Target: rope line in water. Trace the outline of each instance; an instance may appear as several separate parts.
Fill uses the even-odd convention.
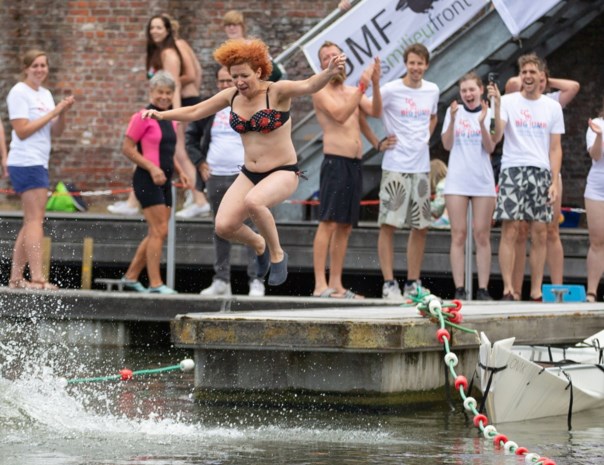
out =
[[[190,359],[184,359],[177,365],[153,369],[146,369],[134,371],[127,368],[120,370],[119,374],[106,376],[87,378],[78,378],[66,380],[67,384],[72,384],[96,382],[113,381],[121,380],[126,381],[131,379],[135,376],[139,376],[155,374],[174,371],[180,371],[185,372],[192,371],[194,367],[194,362]]]
[[[444,346],[446,354],[444,357],[444,361],[454,379],[454,385],[463,401],[465,410],[472,413],[474,426],[480,430],[486,440],[491,440],[496,449],[502,449],[509,454],[524,455],[526,465],[556,465],[555,461],[536,453],[532,453],[525,447],[520,447],[516,442],[508,440],[507,436],[498,432],[494,425],[488,425],[488,417],[478,412],[476,399],[465,394],[468,389],[468,382],[465,376],[457,374],[454,367],[458,365],[458,357],[451,350],[449,343],[451,336],[446,326],[478,335],[478,331],[458,325],[463,319],[461,312],[462,303],[454,299],[451,304],[443,303],[441,299],[419,287],[417,296],[411,297],[407,305],[415,305],[420,314],[439,324],[439,328],[436,332],[437,339]]]

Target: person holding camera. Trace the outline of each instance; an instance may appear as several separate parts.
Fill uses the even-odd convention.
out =
[[[487,103],[483,100],[484,86],[480,77],[473,71],[463,75],[459,82],[461,104],[454,100],[446,112],[441,138],[444,148],[450,152],[447,180],[444,190],[446,205],[451,225],[451,236],[450,259],[455,289],[455,299],[467,299],[464,278],[465,250],[468,205],[471,203],[473,215],[473,233],[476,244],[476,256],[478,272],[478,287],[476,300],[492,300],[488,290],[491,262],[490,230],[496,195],[494,179],[490,156],[495,147],[491,137],[489,126],[491,118]],[[495,76],[490,76],[490,82],[495,80]]]
[[[541,289],[546,252],[547,225],[553,218],[552,206],[559,194],[557,180],[559,175],[562,158],[561,136],[565,131],[561,105],[552,99],[543,96],[540,79],[544,71],[544,63],[534,54],[520,56],[518,61],[522,83],[521,91],[501,97],[497,85],[488,85],[488,95],[494,98],[495,130],[492,142],[499,143],[505,134],[499,192],[493,219],[503,221],[499,251],[499,263],[504,285],[503,300],[515,300],[512,278],[515,260],[515,245],[521,222],[528,222],[532,240],[530,256],[531,272],[531,284],[530,297],[532,301],[542,301]]]

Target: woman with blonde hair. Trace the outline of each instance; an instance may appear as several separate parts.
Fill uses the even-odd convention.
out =
[[[275,221],[269,209],[288,198],[297,189],[299,172],[296,153],[291,138],[290,106],[292,98],[317,92],[345,67],[345,55],[340,55],[333,58],[325,70],[303,81],[281,81],[273,83],[266,81],[272,69],[266,45],[259,39],[248,40],[237,39],[226,42],[214,52],[214,58],[222,65],[228,68],[235,85],[194,106],[165,111],[149,110],[143,113],[143,117],[161,120],[194,121],[216,113],[226,107],[231,106],[230,125],[241,137],[244,148],[244,165],[241,173],[226,192],[215,218],[216,233],[226,240],[239,242],[254,248],[257,254],[256,265],[259,278],[264,278],[270,270],[268,285],[277,286],[286,281],[288,255],[281,247]],[[255,232],[243,222],[249,217],[256,224],[259,233]]]
[[[75,101],[73,96],[68,96],[56,105],[50,91],[42,86],[49,74],[49,64],[47,54],[40,50],[30,50],[24,55],[22,60],[24,79],[12,88],[7,97],[7,102],[9,117],[12,128],[12,134],[7,166],[13,188],[21,197],[23,212],[23,225],[19,232],[14,246],[9,284],[10,288],[20,288],[54,290],[56,286],[46,281],[42,269],[42,251],[43,225],[49,185],[48,167],[51,148],[51,138],[60,136],[65,128],[65,114],[71,108]],[[28,264],[31,281],[26,280],[23,273]]]
[[[243,13],[238,10],[230,10],[223,16],[223,26],[228,39],[247,39],[247,30]],[[285,72],[281,65],[275,62],[269,54],[269,59],[271,60],[272,70],[270,74],[267,78],[268,81],[276,82],[284,77]]]

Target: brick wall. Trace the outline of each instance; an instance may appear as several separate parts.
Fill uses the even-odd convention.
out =
[[[225,38],[221,20],[225,11],[232,8],[241,10],[246,17],[248,33],[263,38],[275,56],[335,8],[337,0],[229,1],[169,0],[4,0],[0,5],[0,114],[9,138],[10,134],[5,98],[9,90],[20,78],[20,55],[28,49],[41,48],[49,53],[51,71],[47,85],[57,101],[66,94],[75,94],[77,102],[68,115],[68,128],[60,139],[54,142],[50,169],[51,183],[60,179],[75,183],[83,189],[129,186],[132,171],[131,164],[121,153],[121,142],[129,117],[146,103],[145,53],[146,41],[144,32],[149,17],[156,13],[169,12],[181,22],[181,36],[188,40],[198,55],[205,71],[202,94],[208,95],[215,90],[213,51]],[[288,69],[290,77],[306,76],[312,72],[300,55]],[[309,106],[309,99],[302,106]]]
[[[585,139],[588,118],[596,117],[601,109],[604,96],[604,55],[597,50],[597,44],[601,42],[604,25],[604,15],[602,15],[574,37],[561,48],[548,57],[548,64],[552,76],[577,80],[581,85],[581,89],[578,95],[564,111],[565,117],[566,134],[562,138],[564,156],[563,161],[562,174],[564,181],[564,188],[563,205],[568,206],[583,207],[583,196],[587,174],[591,165],[591,160],[586,150]]]
[[[36,47],[49,51],[51,72],[48,85],[57,99],[71,92],[77,97],[77,103],[69,114],[68,131],[54,143],[51,170],[52,180],[65,179],[84,189],[126,186],[130,182],[131,165],[120,152],[122,135],[130,115],[146,103],[145,54],[145,27],[149,16],[166,10],[181,21],[182,36],[190,42],[206,71],[203,82],[203,94],[208,95],[214,90],[212,50],[224,39],[221,17],[227,9],[236,8],[244,12],[247,20],[248,34],[264,38],[275,56],[330,12],[337,5],[337,0],[251,0],[215,1],[193,0],[4,0],[0,5],[0,115],[8,131],[5,97],[19,77],[19,55],[28,49]],[[590,163],[585,150],[584,138],[587,118],[597,115],[604,94],[603,55],[594,44],[598,44],[604,24],[603,15],[548,58],[552,75],[578,80],[582,86],[581,92],[565,112],[567,133],[563,138],[564,153],[563,174],[565,180],[564,205],[581,206],[585,179]],[[311,71],[301,53],[288,66],[289,77],[297,78],[309,75]],[[293,109],[294,119],[311,105],[309,100],[298,99]]]

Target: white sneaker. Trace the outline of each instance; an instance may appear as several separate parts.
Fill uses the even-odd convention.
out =
[[[192,191],[189,189],[187,189],[185,193],[185,197],[183,205],[183,209],[187,207],[188,207],[194,203]]]
[[[212,283],[208,288],[204,289],[200,292],[200,295],[209,296],[223,296],[228,297],[232,296],[231,285],[228,283],[220,279],[214,279]]]
[[[420,291],[423,293],[429,293],[429,290],[421,286],[421,280],[415,280],[412,284],[404,286],[403,297],[408,298],[417,297]]]
[[[403,301],[403,298],[398,282],[394,281],[395,282],[385,282],[382,289],[382,297],[384,300],[399,301]]]
[[[262,280],[256,278],[256,279],[252,280],[249,285],[249,291],[248,295],[254,297],[263,297],[265,294],[265,286]]]
[[[211,209],[209,203],[202,205],[192,204],[184,208],[175,214],[176,217],[181,218],[206,217],[210,215]]]
[[[133,207],[129,205],[127,201],[119,201],[107,206],[107,209],[110,213],[130,216],[135,215],[139,213],[138,207]]]

